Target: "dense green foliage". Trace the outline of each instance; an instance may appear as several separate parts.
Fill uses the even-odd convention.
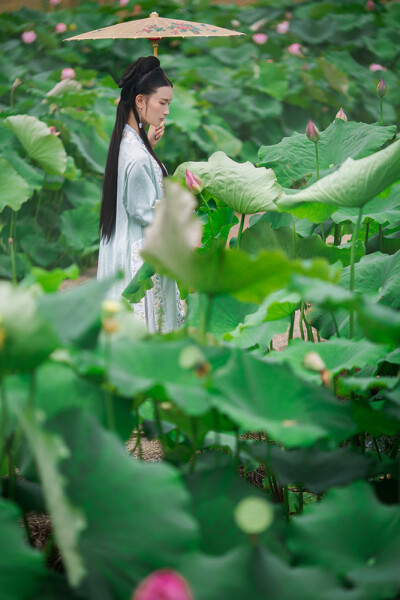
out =
[[[157,9],[164,15],[238,28],[250,37],[162,41],[160,60],[174,83],[174,101],[158,153],[174,175],[165,182],[166,201],[159,203],[142,252],[145,262],[124,295],[134,306],[151,286],[154,270],[176,279],[189,308],[186,325],[175,332],[150,336],[127,302],[103,301],[113,281],[91,281],[60,293],[60,283],[94,262],[98,245],[97,231],[101,184],[118,89],[114,81],[126,65],[126,56],[149,54],[148,41],[106,41],[64,45],[53,29],[61,21],[81,32],[110,24],[128,14],[119,7],[84,3],[72,12],[58,8],[46,13],[24,10],[0,17],[0,165],[3,180],[0,192],[0,474],[0,547],[0,596],[9,600],[40,599],[129,600],[134,588],[150,573],[164,567],[176,570],[186,579],[196,600],[290,599],[319,600],[392,600],[400,598],[400,381],[400,142],[395,124],[398,96],[400,4],[393,2],[366,7],[364,2],[306,2],[264,2],[259,7],[213,6],[200,2],[161,2]],[[160,441],[165,459],[158,465],[132,459],[123,445],[135,430]],[[26,517],[32,512],[49,514],[53,531],[43,552],[30,547]],[[375,87],[382,74],[368,68],[379,59],[390,91],[383,99],[383,120]],[[202,179],[203,191],[196,198],[184,187],[186,168]],[[316,145],[303,133],[311,115],[321,130]],[[287,332],[289,345],[283,352],[274,350],[274,335]],[[254,42],[252,24],[264,19],[257,27],[270,37],[264,44]],[[241,216],[238,237],[226,244],[231,227],[238,222],[235,211]],[[21,32],[35,30],[37,38],[29,45],[20,40]],[[300,319],[301,339],[292,340],[296,314]],[[59,80],[63,68],[74,67],[76,77]],[[53,570],[55,546],[60,551],[62,570]],[[258,467],[259,489],[245,481]],[[286,18],[291,25],[285,34],[274,30]],[[301,43],[301,54],[292,55],[288,45]],[[349,119],[334,118],[341,105]],[[141,17],[154,7],[143,1]],[[142,454],[141,435],[136,435],[136,449]],[[244,214],[253,215],[243,231]]]

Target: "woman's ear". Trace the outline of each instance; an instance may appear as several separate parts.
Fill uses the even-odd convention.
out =
[[[138,94],[135,99],[136,106],[141,109],[143,109],[145,104],[145,99],[143,94]]]

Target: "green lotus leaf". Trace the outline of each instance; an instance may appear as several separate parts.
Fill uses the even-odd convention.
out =
[[[362,223],[374,221],[382,225],[387,224],[397,224],[400,220],[400,183],[395,183],[389,190],[389,195],[386,190],[377,197],[367,203],[363,208]],[[356,223],[359,211],[358,208],[349,208],[341,208],[332,214],[332,220],[336,223],[340,223],[344,221],[349,221]]]
[[[321,222],[326,219],[335,211],[335,207],[356,207],[361,208],[388,187],[399,179],[400,165],[400,139],[388,147],[365,158],[355,160],[348,158],[338,170],[297,193],[291,194],[287,193],[279,198],[277,202],[279,210],[290,212],[300,217],[304,217],[314,222]]]
[[[328,492],[323,502],[307,506],[302,516],[294,520],[289,533],[288,546],[300,564],[320,565],[333,571],[338,577],[345,578],[355,586],[374,592],[376,600],[385,600],[396,596],[400,586],[400,571],[398,567],[400,559],[400,510],[398,506],[389,506],[379,503],[370,485],[365,482],[356,482],[343,489],[333,489]]]
[[[325,177],[340,166],[347,158],[359,159],[368,156],[381,148],[383,144],[391,139],[396,131],[395,126],[383,127],[379,125],[353,122],[335,119],[325,131],[321,131],[318,146],[320,176]],[[289,137],[285,137],[277,144],[270,146],[261,146],[258,152],[260,161],[257,165],[273,169],[280,184],[286,187],[290,187],[296,182],[308,175],[312,175],[311,183],[316,180],[315,145],[310,142],[305,134],[295,133]]]
[[[35,117],[27,115],[17,115],[8,117],[4,120],[4,124],[12,130],[18,138],[28,155],[44,169],[47,173],[55,175],[63,175],[65,171],[67,163],[67,156],[63,145],[61,141],[57,136],[50,134],[49,127],[44,123]]]
[[[229,295],[220,295],[213,300],[209,322],[208,331],[217,337],[221,337],[227,332],[231,331],[240,323],[244,320],[247,315],[257,310],[257,305],[250,303],[243,303]],[[188,311],[187,318],[187,326],[199,327],[200,323],[200,308],[202,300],[201,296],[197,293],[188,295],[187,300]]]
[[[19,175],[8,161],[0,157],[0,168],[2,176],[2,184],[0,188],[0,212],[2,212],[7,205],[13,210],[16,211],[29,199],[30,193],[29,187],[26,181]]]
[[[305,341],[298,339],[291,340],[287,348],[280,352],[273,352],[269,354],[266,360],[270,362],[289,365],[298,376],[306,380],[317,382],[321,382],[321,378],[319,374],[306,369],[303,365],[304,357],[311,352],[316,352],[320,355],[328,370],[334,375],[338,375],[343,369],[350,370],[356,367],[361,368],[367,365],[376,365],[378,361],[386,356],[388,351],[388,347],[384,345],[378,345],[366,340],[353,340],[338,338],[340,339],[330,339],[323,343],[316,345],[311,342]]]
[[[141,252],[143,258],[159,272],[177,280],[182,285],[212,295],[231,294],[244,302],[259,302],[271,292],[286,285],[293,273],[302,273],[328,280],[337,280],[339,269],[328,265],[325,260],[316,258],[312,261],[291,261],[280,251],[264,251],[253,257],[236,249],[226,250],[223,243],[217,244],[209,251],[196,250],[201,238],[201,223],[193,213],[196,203],[193,195],[176,183],[166,181],[166,197],[156,205],[154,222],[146,229],[145,242]]]
[[[277,211],[275,202],[283,191],[281,187],[276,181],[276,177],[272,169],[256,168],[251,162],[237,163],[229,158],[224,152],[218,151],[213,154],[207,162],[185,162],[178,167],[174,174],[183,181],[187,169],[202,179],[204,186],[209,193],[240,213],[252,214],[265,211]]]

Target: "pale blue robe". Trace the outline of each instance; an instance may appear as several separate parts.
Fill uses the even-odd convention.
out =
[[[98,280],[110,277],[120,270],[124,273],[123,279],[114,284],[107,294],[107,299],[121,300],[121,294],[143,263],[140,253],[146,228],[153,220],[155,204],[163,197],[163,176],[161,168],[148,151],[138,133],[126,123],[120,145],[118,168],[116,216],[115,228],[108,243],[102,240],[100,244],[97,276]],[[185,318],[176,282],[166,277],[157,274],[153,276],[154,286],[140,302],[132,305],[135,314],[147,324],[150,333],[157,331],[167,332],[181,325]]]

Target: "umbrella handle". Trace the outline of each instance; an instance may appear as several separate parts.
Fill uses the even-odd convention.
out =
[[[154,55],[156,58],[158,55],[158,50],[159,40],[162,38],[146,38],[152,43]]]

